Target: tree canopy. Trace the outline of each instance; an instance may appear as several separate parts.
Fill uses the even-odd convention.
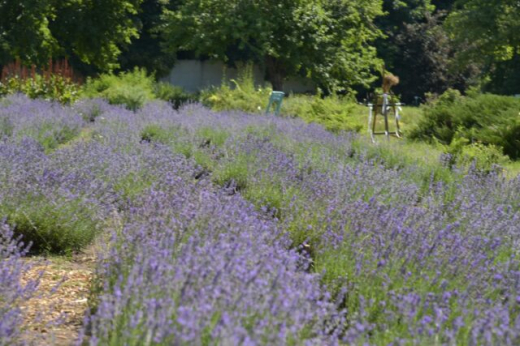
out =
[[[520,34],[520,6],[517,0],[457,0],[454,5],[446,22],[446,26],[452,38],[457,51],[454,61],[460,69],[469,64],[479,64],[482,72],[481,79],[485,90],[505,94],[520,94]]]
[[[162,29],[165,49],[173,53],[181,51],[193,51],[198,56],[213,58],[233,63],[237,61],[253,61],[265,67],[268,80],[272,83],[275,89],[281,89],[285,78],[291,75],[301,75],[312,79],[328,90],[344,89],[356,84],[367,84],[371,79],[371,69],[379,63],[376,57],[376,51],[370,43],[381,34],[373,24],[373,19],[382,14],[381,0],[258,0],[252,1],[206,0],[190,0],[182,2],[176,9],[164,11]]]
[[[123,47],[119,60],[121,70],[132,70],[137,67],[140,68],[145,68],[149,71],[154,71],[158,77],[165,75],[169,72],[176,57],[163,51],[161,44],[160,34],[158,30],[162,24],[161,16],[164,8],[171,9],[176,7],[182,0],[143,0],[137,18],[137,25],[139,32],[139,37],[134,38],[130,44]]]
[[[27,64],[45,65],[51,59],[67,58],[84,72],[91,73],[116,69],[130,70],[137,66],[162,74],[168,73],[177,58],[218,59],[232,66],[240,62],[253,62],[265,69],[267,79],[277,89],[282,89],[284,81],[291,76],[300,76],[314,80],[324,91],[345,91],[369,87],[384,63],[386,69],[400,76],[401,82],[395,89],[406,103],[428,92],[441,93],[448,88],[466,89],[469,85],[480,85],[486,91],[508,94],[520,94],[520,8],[516,0],[210,0],[0,0],[0,66],[17,59]]]
[[[515,53],[519,53],[520,45],[520,6],[517,0],[458,0],[447,21],[448,29],[457,43],[462,44],[466,47],[463,52],[463,56],[466,60],[470,59],[474,61],[489,61],[488,59],[499,61],[503,61],[512,59]]]
[[[21,0],[17,1],[3,0],[0,4],[0,58],[0,65],[11,60],[18,59],[25,63],[43,64],[51,58],[75,57],[85,63],[107,70],[117,66],[117,59],[122,47],[130,42],[131,38],[138,36],[135,18],[142,0]]]

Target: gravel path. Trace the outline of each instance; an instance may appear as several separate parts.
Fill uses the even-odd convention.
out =
[[[88,308],[88,302],[95,263],[95,256],[87,252],[68,258],[55,257],[46,259],[40,258],[31,258],[27,259],[34,266],[21,280],[26,281],[40,277],[40,284],[37,294],[32,298],[22,303],[21,307],[25,315],[26,341],[31,345],[47,345],[64,346],[73,345],[77,338],[82,325],[85,313]]]

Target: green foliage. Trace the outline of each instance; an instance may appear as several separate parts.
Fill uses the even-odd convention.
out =
[[[51,201],[42,196],[27,196],[26,198],[11,200],[9,204],[0,205],[1,214],[7,216],[7,220],[10,224],[15,226],[15,232],[23,237],[25,244],[32,242],[31,251],[41,253],[41,252],[61,254],[79,250],[90,243],[98,232],[99,226],[98,221],[95,217],[94,207],[86,204],[82,199],[62,201]]]
[[[490,66],[488,74],[485,78],[482,86],[484,91],[497,94],[510,95],[520,94],[520,87],[518,82],[520,79],[520,50],[515,52],[510,60],[496,62]]]
[[[307,95],[291,95],[284,99],[280,113],[285,116],[297,116],[310,123],[319,123],[332,132],[347,131],[359,131],[365,126],[366,118],[365,114],[358,116],[358,109],[352,98],[333,95],[327,97]],[[204,104],[216,111],[231,110],[239,110],[251,113],[265,113],[272,88],[256,88],[253,79],[251,66],[247,66],[239,71],[238,80],[232,80],[233,87],[223,83],[221,87],[206,90],[201,93],[201,99]]]
[[[187,93],[180,87],[172,85],[168,83],[160,82],[155,85],[154,89],[154,93],[157,99],[159,99],[171,103],[174,108],[177,109],[183,104],[191,102],[195,102],[197,99],[196,95],[191,94]]]
[[[245,189],[248,185],[248,181],[250,178],[249,165],[251,162],[251,158],[244,154],[241,154],[231,160],[220,163],[213,173],[213,179],[218,185],[225,186],[233,187],[237,190],[241,190]]]
[[[269,97],[273,88],[256,88],[254,84],[253,69],[252,64],[239,67],[237,80],[231,80],[231,85],[223,82],[221,86],[208,89],[201,92],[201,100],[203,104],[217,111],[232,110],[239,110],[251,113],[260,113],[265,111]]]
[[[380,63],[375,56],[375,50],[368,44],[381,34],[372,23],[374,18],[382,14],[381,0],[327,1],[304,0],[296,2],[287,0],[281,1],[265,0],[253,2],[238,2],[232,5],[226,0],[191,0],[184,2],[174,9],[165,9],[163,17],[164,24],[159,27],[165,42],[163,46],[165,50],[173,54],[184,51],[194,52],[196,56],[205,56],[233,63],[251,61],[266,67],[268,79],[276,90],[282,90],[284,79],[288,76],[300,75],[309,77],[330,90],[349,88],[354,85],[365,84],[371,81],[371,69]]]
[[[489,172],[494,170],[498,164],[498,166],[503,166],[509,162],[509,157],[505,156],[499,148],[493,145],[486,146],[479,143],[474,143],[470,145],[464,146],[458,156],[457,164],[460,166],[466,166],[474,164],[478,170]]]
[[[287,100],[283,113],[297,116],[310,123],[317,123],[323,126],[328,130],[333,132],[348,131],[360,132],[365,125],[366,119],[355,116],[357,108],[355,103],[351,98],[332,95],[327,97],[323,97],[319,94],[315,96],[292,96]]]
[[[135,110],[141,107],[147,102],[155,99],[154,88],[154,81],[153,76],[148,75],[145,69],[136,69],[130,72],[123,72],[117,75],[111,74],[102,74],[98,79],[88,79],[83,91],[85,96],[93,98],[103,98],[112,104],[124,105],[131,110]]]
[[[451,145],[455,138],[465,138],[468,143],[487,145],[493,145],[500,149],[512,159],[520,158],[520,120],[519,116],[520,108],[520,99],[511,97],[486,94],[474,94],[464,97],[457,92],[450,90],[424,109],[424,116],[414,129],[410,132],[410,137],[430,141],[435,138],[445,145]]]
[[[64,144],[70,141],[74,138],[79,134],[79,129],[64,126],[58,130],[56,129],[48,128],[44,130],[41,130],[37,138],[38,142],[43,146],[46,152],[49,152],[59,147],[59,145]]]
[[[0,120],[0,138],[4,137],[10,137],[13,135],[14,129],[14,125],[13,125],[11,120],[7,117],[1,117]]]
[[[157,0],[143,0],[138,13],[135,19],[136,24],[139,29],[139,37],[133,39],[129,45],[123,48],[118,60],[123,71],[131,70],[137,67],[145,68],[150,71],[161,77],[169,73],[175,57],[163,52],[160,43],[160,38],[157,32],[157,28],[162,24],[160,17],[164,6],[171,7],[176,5],[180,0],[159,1]]]
[[[125,176],[118,180],[114,186],[114,190],[121,195],[122,200],[134,200],[140,196],[144,193],[146,189],[150,188],[152,184],[152,179],[145,174],[145,172],[130,172]]]
[[[149,75],[145,69],[136,68],[132,71],[126,72],[122,72],[118,74],[103,74],[96,78],[89,78],[86,84],[83,88],[83,95],[92,98],[103,98],[112,104],[124,105],[131,110],[135,110],[140,108],[146,103],[153,100],[158,99],[171,103],[173,107],[177,109],[183,104],[196,100],[196,95],[185,93],[183,89],[163,82],[156,83],[153,75]]]
[[[18,132],[18,137],[23,138],[24,136],[33,138],[42,145],[46,153],[48,153],[58,148],[59,146],[69,142],[78,136],[81,132],[81,127],[73,127],[65,125],[60,126],[55,123],[56,122],[48,121],[43,123],[37,127],[28,127],[23,129]]]
[[[520,8],[516,0],[458,0],[454,9],[450,14],[447,23],[447,27],[454,36],[459,44],[471,43],[465,50],[461,52],[460,56],[465,61],[475,60],[480,61],[484,61],[491,59],[498,61],[510,60],[516,50],[520,49],[520,38],[517,34],[520,30]]]
[[[137,12],[142,0],[108,0],[104,1],[88,0],[22,0],[18,1],[0,1],[0,33],[0,64],[19,58],[25,63],[33,63],[40,66],[47,62],[51,57],[72,56],[87,64],[91,64],[103,69],[111,69],[117,66],[117,58],[120,53],[120,48],[129,43],[131,38],[138,35],[136,24],[133,17]]]
[[[431,13],[434,9],[430,0],[383,0],[383,9],[387,15],[376,18],[375,22],[385,35],[374,42],[379,56],[384,59],[386,67],[400,76],[401,65],[406,66],[405,64],[401,64],[401,60],[403,55],[396,41],[397,37],[405,30],[406,26],[422,22],[426,14]],[[413,47],[413,48],[422,49],[419,47]]]
[[[194,153],[194,149],[192,143],[185,141],[187,140],[183,137],[181,129],[178,127],[172,127],[164,128],[158,125],[154,124],[150,124],[143,129],[141,133],[141,140],[145,142],[154,142],[161,143],[166,145],[170,145],[174,151],[181,154],[186,156],[187,158],[191,158]]]
[[[4,64],[18,58],[23,59],[24,62],[45,62],[52,57],[52,52],[56,46],[56,42],[48,28],[51,9],[49,1],[40,1],[23,0],[19,1],[4,1],[0,2],[0,31],[2,34],[0,37],[0,64]]]
[[[250,113],[259,113],[264,112],[271,92],[270,89],[262,89],[260,88],[252,92],[246,92],[239,86],[234,89],[227,85],[224,85],[205,90],[201,92],[201,100],[204,105],[216,111],[235,110],[241,110]]]
[[[432,92],[440,95],[449,88],[455,87],[463,89],[475,83],[477,70],[473,64],[468,63],[465,67],[461,67],[459,73],[452,73],[452,59],[455,49],[448,34],[442,25],[445,14],[428,15],[422,21],[405,25],[394,40],[395,47],[398,51],[393,71],[401,77],[401,82],[396,88],[396,92],[401,94],[404,102],[410,103],[415,101],[416,96],[423,98],[425,93]]]
[[[59,75],[42,76],[42,75],[37,74],[33,76],[35,77],[23,79],[17,76],[9,78],[0,83],[0,96],[18,93],[22,93],[33,99],[40,98],[51,101],[57,101],[64,104],[69,104],[75,102],[79,97],[80,92],[80,87],[69,79]]]
[[[484,145],[480,143],[470,143],[468,139],[462,136],[458,131],[450,144],[451,145],[444,145],[437,141],[436,144],[439,149],[450,155],[450,163],[462,168],[468,168],[473,166],[477,170],[485,172],[490,172],[496,170],[498,166],[502,167],[510,161],[509,157],[504,155],[501,149],[494,145]]]
[[[484,84],[484,89],[497,93],[516,94],[520,93],[520,89],[517,82],[520,71],[519,65],[520,57],[520,19],[520,7],[516,0],[457,0],[446,21],[446,27],[452,37],[456,52],[454,61],[459,71],[469,64],[478,64],[481,71],[481,78]]]
[[[226,131],[221,129],[217,129],[209,127],[202,127],[197,130],[196,135],[204,140],[201,146],[205,147],[209,146],[222,147],[226,141],[230,134]]]
[[[167,143],[167,142],[169,138],[169,131],[157,125],[147,125],[141,132],[141,140],[147,142],[152,142]]]
[[[400,78],[400,83],[394,88],[394,92],[400,95],[403,102],[410,104],[419,101],[416,97],[423,99],[424,93],[431,92],[440,94],[450,87],[463,89],[470,85],[477,83],[479,69],[473,62],[469,61],[462,65],[456,74],[453,70],[453,57],[456,52],[452,38],[443,25],[447,14],[444,10],[450,7],[455,0],[384,0],[383,8],[389,14],[376,20],[378,27],[384,32],[386,36],[377,40],[375,44],[379,55],[385,62],[385,67]]]

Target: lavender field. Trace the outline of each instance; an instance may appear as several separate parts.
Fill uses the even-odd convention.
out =
[[[504,179],[499,172],[462,171],[448,165],[443,157],[435,158],[436,165],[404,162],[384,150],[375,151],[356,134],[331,134],[319,126],[292,119],[236,113],[216,113],[194,104],[175,111],[167,103],[151,103],[135,113],[99,100],[83,100],[70,107],[13,95],[0,101],[0,325],[0,345],[24,344],[23,312],[18,305],[34,292],[38,282],[20,283],[20,277],[29,269],[23,258],[29,254],[68,254],[82,250],[95,241],[104,245],[97,260],[96,277],[81,334],[71,344],[106,345],[516,345],[520,343],[520,179]]]

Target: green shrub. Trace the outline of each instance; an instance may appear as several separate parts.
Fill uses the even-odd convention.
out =
[[[290,115],[299,117],[307,122],[320,124],[328,130],[333,132],[346,131],[350,131],[359,132],[365,126],[366,116],[360,117],[356,116],[357,107],[354,101],[348,97],[342,97],[334,95],[322,98],[319,94],[315,96],[309,96],[305,95],[291,96],[286,100],[282,114]]]
[[[1,214],[7,216],[7,221],[15,227],[15,233],[22,236],[25,243],[32,242],[31,251],[41,253],[41,252],[61,254],[79,250],[87,245],[93,240],[99,229],[98,220],[94,216],[93,206],[87,206],[81,199],[63,201],[49,200],[42,196],[28,196],[27,198],[15,201],[0,206]]]
[[[147,74],[146,70],[137,68],[130,72],[123,72],[118,75],[110,74],[102,74],[99,78],[93,79],[89,78],[83,89],[83,94],[88,97],[93,98],[103,98],[112,104],[123,105],[132,111],[141,108],[147,102],[156,99],[155,92],[155,82],[153,76]]]
[[[154,89],[154,93],[156,98],[170,103],[176,110],[182,105],[186,103],[193,102],[197,101],[197,96],[192,94],[186,93],[181,87],[175,86],[168,83],[159,82],[155,85]]]
[[[64,126],[59,129],[53,129],[46,132],[41,132],[40,136],[37,139],[39,143],[43,146],[46,152],[49,152],[53,150],[58,148],[59,145],[67,143],[79,135],[80,131],[76,128],[72,128],[67,126]]]
[[[499,166],[503,166],[510,162],[509,157],[503,154],[501,149],[494,145],[484,145],[480,143],[470,143],[468,139],[459,134],[461,132],[456,132],[455,136],[449,145],[444,145],[440,142],[436,142],[437,147],[445,153],[450,154],[450,163],[462,168],[468,168],[473,165],[475,169],[485,172],[490,172],[494,170]]]
[[[211,146],[222,147],[230,135],[227,131],[210,127],[201,127],[196,131],[196,136],[202,140],[201,147]]]
[[[120,195],[121,199],[126,201],[128,200],[133,201],[144,193],[144,191],[151,187],[153,183],[153,178],[146,174],[148,172],[138,172],[132,171],[127,174],[118,180],[114,185],[114,190]]]
[[[359,117],[359,112],[353,99],[346,97],[335,96],[323,97],[319,95],[291,95],[284,99],[281,109],[282,116],[293,116],[302,118],[305,122],[322,124],[326,129],[334,132],[345,131],[359,131],[365,126],[366,116]],[[232,86],[224,83],[219,87],[206,90],[201,93],[201,99],[204,104],[216,111],[233,110],[238,110],[250,113],[265,113],[272,89],[268,87],[264,88],[256,88],[254,83],[252,66],[247,66],[239,70],[238,80],[231,80]]]
[[[6,79],[2,82],[0,82],[0,96],[18,93],[22,93],[33,99],[41,98],[50,101],[57,101],[63,104],[69,104],[74,102],[79,98],[80,92],[80,86],[69,79],[59,75],[43,76],[35,73],[34,77],[26,78],[21,78],[17,76],[11,77]]]
[[[5,136],[6,137],[11,137],[13,134],[14,130],[14,126],[11,120],[7,117],[1,117],[0,120],[0,139]]]
[[[163,144],[167,144],[170,140],[170,135],[171,137],[172,132],[176,132],[172,129],[166,129],[158,125],[154,124],[150,124],[145,127],[141,132],[141,140],[145,142],[158,142]]]
[[[222,163],[217,167],[216,166],[213,175],[213,179],[215,183],[221,186],[233,186],[237,190],[241,190],[245,189],[248,185],[249,175],[249,166],[251,159],[245,155],[241,154],[233,159]]]
[[[520,99],[512,97],[487,94],[472,94],[468,96],[462,96],[456,92],[450,90],[424,109],[424,116],[410,133],[410,137],[430,141],[436,140],[445,145],[451,145],[455,138],[465,138],[468,143],[479,143],[479,145],[493,145],[514,160],[520,157]]]
[[[231,80],[231,86],[223,82],[221,86],[217,88],[212,88],[201,92],[201,100],[203,104],[217,111],[234,110],[238,110],[250,113],[264,113],[272,90],[271,88],[256,88],[254,84],[253,70],[252,65],[247,65],[239,69],[237,80]]]
[[[194,150],[192,155],[194,160],[198,165],[204,169],[209,171],[213,170],[213,169],[215,165],[215,160],[206,152],[202,150]]]
[[[474,143],[464,147],[457,158],[457,164],[460,166],[468,166],[472,164],[479,170],[487,172],[493,171],[498,166],[502,166],[509,162],[509,157],[505,156],[499,148],[493,145],[486,146],[479,143]]]
[[[42,145],[46,153],[49,153],[57,148],[61,145],[68,143],[80,135],[82,129],[78,126],[72,126],[57,124],[51,121],[41,123],[39,127],[28,127],[21,130],[17,133],[19,138],[28,137],[35,139],[38,143]],[[9,134],[5,131],[9,131],[9,123],[6,124],[6,130],[2,131],[2,126],[0,123],[0,131],[5,132],[2,134]]]
[[[34,99],[39,98],[51,101],[57,101],[64,104],[69,104],[74,102],[79,98],[80,94],[79,79],[76,77],[73,69],[69,64],[67,60],[57,61],[49,61],[48,65],[38,67],[34,65],[30,66],[23,65],[20,60],[3,65],[2,74],[2,78],[0,81],[0,96],[11,94],[22,93],[29,97]]]

